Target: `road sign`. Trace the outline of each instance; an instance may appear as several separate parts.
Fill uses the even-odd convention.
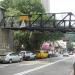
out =
[[[30,18],[27,16],[20,16],[20,20],[23,21],[23,20],[26,21]]]
[[[26,26],[24,19],[21,23],[20,28],[26,27]]]

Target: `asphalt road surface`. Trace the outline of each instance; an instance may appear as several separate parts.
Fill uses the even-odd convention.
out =
[[[0,64],[0,75],[70,75],[70,71],[71,72],[73,68],[73,64],[75,61],[75,55],[71,55],[73,56],[65,57],[61,57],[63,56],[50,58],[45,59],[41,59],[33,61],[24,61],[19,63],[7,64]]]

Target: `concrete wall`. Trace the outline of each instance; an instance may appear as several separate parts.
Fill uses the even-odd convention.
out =
[[[13,31],[10,30],[0,29],[0,49],[11,50],[13,49]]]
[[[4,10],[0,9],[0,23],[3,18],[3,11]]]
[[[6,48],[8,45],[8,31],[3,29],[0,29],[0,49]]]

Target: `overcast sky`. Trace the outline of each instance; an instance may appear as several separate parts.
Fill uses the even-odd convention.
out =
[[[50,12],[71,12],[75,13],[75,0],[50,0]]]

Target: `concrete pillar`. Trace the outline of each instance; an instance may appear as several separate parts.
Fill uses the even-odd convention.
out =
[[[13,45],[14,41],[13,36],[13,30],[9,30],[9,34],[7,35],[9,35],[8,39],[9,49],[13,50]]]
[[[0,49],[11,50],[13,50],[13,31],[10,30],[0,29]]]

